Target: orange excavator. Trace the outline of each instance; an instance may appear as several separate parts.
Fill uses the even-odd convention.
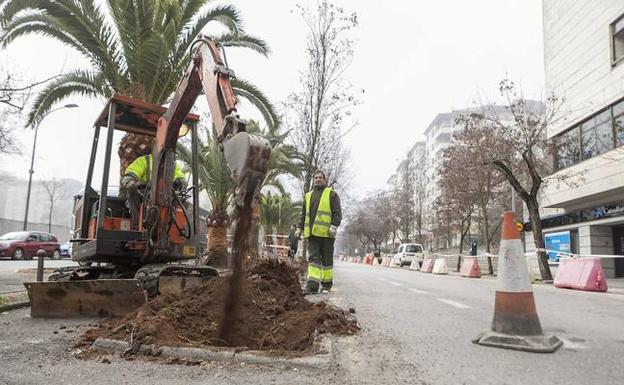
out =
[[[236,188],[234,201],[239,206],[257,199],[260,187],[267,171],[271,147],[265,139],[246,133],[244,122],[237,113],[237,100],[230,82],[234,74],[223,61],[216,42],[201,34],[191,47],[192,60],[177,88],[168,108],[120,95],[112,96],[94,124],[95,131],[84,192],[75,199],[72,257],[80,266],[62,268],[53,272],[46,282],[25,282],[31,302],[31,317],[111,316],[122,314],[145,303],[148,297],[199,285],[219,274],[213,267],[187,263],[197,259],[199,241],[199,204],[197,115],[188,114],[201,93],[207,98],[215,131]],[[125,198],[109,195],[109,178],[113,138],[115,129],[154,137],[150,182],[138,211],[138,229],[133,226],[132,210],[128,209]],[[190,130],[192,160],[191,164],[192,184],[182,192],[173,188],[177,139]],[[99,192],[91,187],[101,126],[107,128],[102,182]]]

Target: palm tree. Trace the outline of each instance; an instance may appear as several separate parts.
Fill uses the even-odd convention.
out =
[[[234,186],[223,155],[215,138],[215,133],[204,125],[204,136],[199,142],[199,167],[198,178],[202,188],[206,190],[211,206],[207,221],[208,229],[208,244],[205,263],[209,260],[215,265],[223,264],[225,260],[227,247],[227,229],[229,222],[227,210],[231,203]],[[247,121],[247,132],[265,137],[271,145],[272,149],[268,171],[262,186],[262,191],[276,190],[284,194],[284,188],[278,176],[288,174],[295,176],[300,175],[302,161],[301,156],[294,147],[285,143],[286,133],[280,133],[278,128],[269,128],[262,130],[258,122]],[[191,159],[191,151],[186,143],[178,143],[177,152],[178,158],[187,165],[187,170],[190,169]],[[252,235],[251,244],[257,245],[258,221],[260,215],[256,213],[252,227]]]
[[[122,93],[154,104],[164,104],[173,92],[190,60],[189,49],[196,36],[209,24],[218,24],[225,28],[225,33],[213,37],[222,47],[240,47],[247,48],[266,56],[270,52],[265,41],[244,33],[239,12],[232,5],[214,5],[211,0],[0,0],[0,21],[3,31],[0,42],[5,47],[18,37],[29,34],[38,34],[53,38],[74,48],[91,62],[91,68],[74,70],[58,77],[47,84],[36,97],[28,116],[27,125],[35,125],[55,104],[72,95],[107,98],[116,93]],[[232,80],[234,91],[259,108],[265,119],[273,124],[277,124],[277,117],[268,99],[252,84],[243,80]],[[127,133],[122,140],[118,152],[121,162],[121,174],[136,156],[134,148],[144,148],[152,141],[149,137]]]
[[[279,194],[273,194],[269,192],[262,197],[261,202],[260,220],[264,228],[267,233],[275,233],[283,235],[287,234],[290,226],[299,221],[301,212],[301,202],[292,202],[290,196]]]

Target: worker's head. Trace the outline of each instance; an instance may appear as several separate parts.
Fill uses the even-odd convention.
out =
[[[320,170],[315,171],[313,175],[313,186],[316,187],[325,187],[327,184],[327,179],[325,174],[324,171]]]

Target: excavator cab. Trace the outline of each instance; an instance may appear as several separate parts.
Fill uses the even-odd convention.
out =
[[[159,118],[165,112],[166,108],[121,95],[115,95],[108,102],[94,124],[95,129],[84,194],[77,197],[74,207],[73,254],[71,259],[85,264],[89,262],[108,263],[133,266],[142,264],[145,255],[149,250],[149,229],[145,227],[146,220],[149,210],[149,184],[137,194],[141,198],[137,207],[129,207],[127,193],[123,195],[118,193],[110,194],[110,171],[113,135],[115,130],[155,137]],[[171,262],[196,258],[199,247],[199,237],[198,172],[197,125],[199,117],[193,114],[188,114],[184,123],[191,135],[191,152],[192,156],[191,169],[192,180],[189,189],[183,192],[171,191],[172,210],[168,228],[169,238],[169,253],[160,255],[158,259],[149,262]],[[92,185],[101,127],[107,128],[102,179],[98,193]],[[185,198],[188,193],[190,199]]]

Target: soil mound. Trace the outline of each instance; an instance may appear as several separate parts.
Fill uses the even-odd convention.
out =
[[[159,296],[135,311],[123,317],[106,320],[96,329],[90,331],[83,336],[85,343],[100,337],[129,341],[135,348],[142,344],[154,344],[162,346],[224,346],[243,347],[255,350],[302,351],[310,348],[318,334],[332,333],[342,335],[351,335],[359,330],[356,320],[348,313],[324,302],[312,303],[303,296],[296,270],[287,264],[274,261],[264,261],[247,270],[242,283],[242,296],[240,300],[240,312],[236,322],[230,328],[231,332],[227,342],[219,339],[219,332],[223,322],[225,297],[228,292],[229,278],[218,277],[202,287],[188,290],[176,296],[170,295]]]

